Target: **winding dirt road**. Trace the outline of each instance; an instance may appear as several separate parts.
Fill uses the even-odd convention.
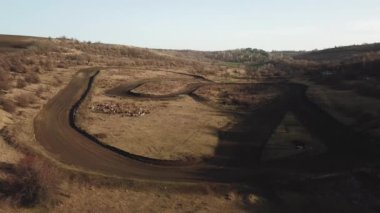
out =
[[[228,169],[219,169],[220,175],[217,179],[213,174],[208,176],[207,171],[209,166],[204,165],[188,166],[184,167],[176,166],[164,166],[155,165],[135,159],[124,156],[116,152],[103,147],[86,136],[72,126],[72,120],[70,114],[75,106],[79,104],[82,97],[91,86],[92,78],[99,72],[96,70],[82,70],[75,75],[70,83],[45,105],[34,121],[35,135],[37,141],[39,142],[60,161],[66,164],[81,168],[88,171],[93,171],[111,176],[116,176],[132,178],[161,180],[168,181],[179,181],[184,182],[201,180],[210,181],[218,180],[221,181],[231,181],[249,177],[249,175],[245,172]],[[212,169],[213,173],[216,170]]]
[[[34,120],[35,136],[37,141],[41,144],[60,161],[87,171],[97,172],[105,175],[152,180],[188,182],[206,181],[229,182],[246,182],[253,180],[253,176],[257,173],[261,155],[270,136],[287,111],[293,111],[306,127],[321,138],[332,151],[340,150],[338,138],[344,138],[349,145],[349,149],[356,149],[356,142],[363,139],[343,127],[315,105],[308,101],[305,95],[305,88],[298,85],[289,85],[291,96],[281,101],[271,104],[256,111],[234,129],[238,130],[241,126],[249,126],[249,131],[241,132],[232,130],[227,132],[223,131],[219,132],[220,143],[217,148],[215,158],[208,161],[192,165],[183,166],[168,162],[151,159],[125,152],[103,144],[94,137],[77,128],[74,121],[76,110],[86,96],[92,85],[93,80],[99,70],[80,70],[68,85],[46,104]],[[186,88],[187,92],[194,90],[199,86],[195,84]],[[130,85],[129,89],[137,87],[141,82]],[[116,89],[114,93],[121,93],[120,89]],[[248,164],[249,169],[243,165]]]

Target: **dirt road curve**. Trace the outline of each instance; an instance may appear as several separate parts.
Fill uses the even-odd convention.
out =
[[[40,143],[59,160],[64,163],[78,167],[89,171],[93,171],[112,176],[117,176],[133,178],[162,180],[171,181],[181,181],[185,182],[203,180],[215,181],[217,179],[220,181],[231,181],[250,177],[246,173],[223,169],[217,169],[218,173],[213,169],[214,174],[212,176],[207,174],[207,166],[203,165],[181,167],[171,166],[162,166],[154,165],[129,158],[110,150],[106,149],[88,138],[70,126],[70,110],[78,101],[85,92],[92,77],[97,74],[97,71],[79,71],[73,78],[71,82],[52,99],[47,103],[35,119],[34,124],[36,140]],[[214,176],[220,172],[220,177]]]
[[[291,84],[285,85],[289,92],[282,99],[259,109],[254,112],[234,128],[228,131],[220,131],[218,134],[220,142],[216,149],[215,158],[196,164],[183,166],[173,163],[146,158],[122,151],[101,143],[95,138],[75,126],[74,121],[76,109],[87,94],[98,71],[94,70],[82,70],[75,75],[70,83],[45,105],[35,119],[34,124],[36,140],[40,143],[61,162],[78,167],[84,170],[96,172],[111,176],[152,180],[188,182],[206,181],[229,182],[252,182],[263,170],[260,164],[260,159],[267,142],[274,129],[280,122],[286,112],[290,111],[294,113],[303,124],[330,149],[329,155],[300,161],[291,161],[289,164],[299,168],[303,163],[306,168],[329,168],[338,158],[339,166],[343,163],[351,167],[352,163],[346,159],[356,160],[352,156],[367,153],[358,151],[369,146],[366,139],[343,126],[308,100],[304,93],[306,89],[303,85]],[[138,83],[118,88],[113,93],[120,95],[142,83]],[[190,93],[197,88],[199,84],[192,84],[179,93]],[[283,168],[285,161],[275,167]],[[246,132],[238,131],[249,128]],[[341,141],[345,142],[343,147]]]

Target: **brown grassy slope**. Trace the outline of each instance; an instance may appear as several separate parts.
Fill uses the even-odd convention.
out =
[[[298,67],[290,64],[297,71],[304,74],[301,78],[311,81],[308,93],[310,98],[328,112],[341,122],[352,127],[358,131],[363,132],[372,136],[378,141],[379,136],[380,118],[379,114],[380,86],[380,43],[366,45],[352,46],[322,50],[317,52],[311,52],[294,58],[298,59],[302,58],[303,63],[311,65],[309,66]]]
[[[96,43],[80,42],[74,39],[70,39],[62,38],[58,39],[18,36],[0,35],[0,90],[8,91],[15,87],[22,88],[26,87],[27,85],[39,83],[39,75],[44,73],[53,71],[55,69],[67,69],[80,66],[149,66],[158,68],[161,67],[168,67],[173,69],[180,68],[185,68],[189,71],[194,72],[200,71],[199,67],[204,67],[201,62],[196,61],[167,54],[161,54],[147,49],[127,46]],[[3,103],[10,101],[1,101]]]
[[[380,43],[374,43],[372,44],[356,45],[340,47],[331,48],[318,51],[313,51],[302,54],[295,56],[296,59],[312,60],[319,61],[339,61],[352,58],[353,56],[369,53],[375,53],[380,51]]]
[[[14,48],[23,49],[27,48],[33,44],[35,40],[40,40],[43,38],[24,36],[5,35],[0,34],[0,47],[5,48]]]
[[[184,72],[197,71],[194,65],[202,64],[200,62],[192,61],[185,58],[161,55],[146,49],[114,45],[85,43],[70,39],[44,39],[27,37],[7,36],[0,36],[0,40],[3,40],[3,46],[0,46],[0,82],[4,83],[4,88],[0,90],[1,105],[0,110],[10,109],[8,103],[12,103],[13,108],[10,112],[9,117],[14,121],[6,124],[16,143],[48,156],[43,149],[33,138],[33,119],[43,105],[70,80],[71,76],[75,71],[84,67],[95,66],[120,66],[137,67],[143,70],[149,67],[156,71],[162,67],[169,67],[173,70],[180,70]],[[18,159],[10,159],[18,156],[11,154],[3,161],[13,163]],[[3,207],[3,201],[11,199],[6,196],[0,199],[0,209],[8,209],[8,207]],[[17,178],[0,183],[15,183],[20,186]],[[101,199],[106,203],[111,205],[115,198]],[[29,41],[28,45],[21,45],[22,48],[12,44],[25,44],[25,38]],[[88,194],[93,194],[93,191],[88,191],[82,195],[86,198]],[[186,200],[186,196],[177,195],[178,199]],[[4,148],[4,152],[8,153],[8,149]],[[18,191],[15,191],[15,195],[18,196]],[[17,211],[22,210],[15,207]],[[21,189],[26,185],[22,184]],[[1,150],[5,146],[0,146]]]

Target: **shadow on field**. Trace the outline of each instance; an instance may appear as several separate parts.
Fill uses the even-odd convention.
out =
[[[219,143],[215,150],[215,158],[208,160],[212,165],[223,167],[228,167],[250,169],[267,168],[275,167],[317,172],[330,171],[342,169],[347,169],[362,165],[377,153],[373,153],[374,146],[369,137],[361,133],[357,133],[348,127],[340,123],[331,116],[322,110],[315,104],[309,101],[305,94],[307,87],[299,84],[290,84],[282,85],[285,95],[273,102],[254,110],[250,113],[244,116],[240,115],[240,122],[233,126],[223,130],[216,130],[219,139]],[[300,159],[295,156],[284,159],[271,162],[262,162],[263,150],[271,148],[266,146],[269,139],[281,122],[287,112],[292,112],[304,127],[309,131],[312,136],[320,141],[328,148],[327,152],[316,156],[304,156]]]
[[[217,133],[219,139],[219,143],[215,150],[215,157],[210,162],[213,164],[220,166],[236,167],[255,168],[259,165],[262,153],[267,141],[268,141],[273,132],[280,123],[287,111],[286,102],[280,99],[260,108],[245,116],[240,115],[240,122],[227,130],[218,130]]]
[[[267,212],[369,212],[380,210],[380,192],[380,167],[371,167],[369,163],[378,162],[378,149],[369,136],[359,133],[340,123],[309,100],[305,94],[307,87],[297,84],[286,84],[286,95],[274,102],[253,111],[245,116],[240,116],[240,122],[233,126],[223,130],[215,130],[219,138],[219,143],[215,152],[215,158],[207,161],[216,167],[202,170],[205,176],[228,180],[239,177],[233,180],[241,183],[248,188],[237,186],[237,193],[244,201],[242,208],[248,211]],[[264,149],[271,149],[266,146],[272,134],[279,125],[287,112],[291,112],[310,133],[327,147],[327,151],[318,155],[302,156],[296,155],[281,159],[265,162],[262,159]],[[257,202],[252,202],[253,194],[260,198]],[[240,176],[232,176],[233,172],[241,174]],[[226,168],[227,172],[223,172],[222,168]]]

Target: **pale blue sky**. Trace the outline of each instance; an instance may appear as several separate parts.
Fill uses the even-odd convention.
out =
[[[246,0],[108,0],[104,1],[92,0],[0,0],[0,34],[12,34],[59,37],[63,35],[81,40],[99,41],[109,43],[125,44],[144,47],[180,49],[215,50],[230,49],[247,47],[260,48],[267,50],[306,50],[343,45],[380,42],[380,0]]]

